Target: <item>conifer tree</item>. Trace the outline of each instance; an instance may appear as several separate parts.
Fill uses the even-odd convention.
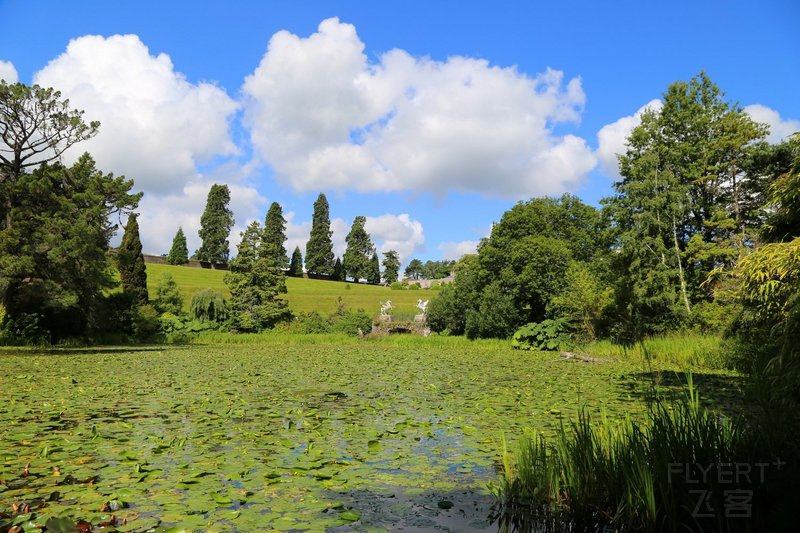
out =
[[[377,252],[373,252],[369,265],[369,268],[367,278],[369,284],[379,285],[381,281],[380,264]]]
[[[213,263],[226,263],[229,257],[230,249],[228,238],[234,223],[233,213],[228,208],[230,201],[230,191],[227,185],[213,184],[209,192],[205,209],[201,219],[201,227],[199,233],[202,243],[195,255],[198,260]]]
[[[288,275],[294,277],[302,277],[303,273],[303,260],[300,248],[297,245],[292,255],[292,256],[288,272]]]
[[[390,284],[398,281],[399,275],[400,263],[398,254],[394,249],[383,253],[384,257],[382,264],[384,268],[383,277],[386,283]]]
[[[306,256],[305,261],[306,271],[311,274],[331,276],[333,272],[334,262],[333,245],[331,237],[329,207],[328,202],[324,194],[320,193],[314,205],[310,238],[306,246]]]
[[[349,233],[346,238],[347,246],[342,263],[345,275],[351,277],[357,282],[363,278],[367,278],[370,272],[369,268],[371,256],[374,252],[374,247],[368,234],[365,229],[366,217],[362,216],[357,216],[354,220]]]
[[[263,241],[271,246],[274,251],[276,264],[283,270],[289,268],[289,261],[285,247],[286,235],[286,221],[283,216],[282,209],[279,203],[273,202],[268,211],[265,219]]]
[[[136,302],[142,306],[148,302],[147,278],[139,233],[137,214],[132,213],[128,219],[122,241],[117,254],[117,262],[124,291],[134,295]]]
[[[330,278],[335,281],[344,281],[344,271],[341,259],[337,257],[334,264],[333,273]]]
[[[180,226],[174,237],[170,251],[167,257],[167,262],[172,265],[180,265],[188,262],[188,249],[185,234]]]

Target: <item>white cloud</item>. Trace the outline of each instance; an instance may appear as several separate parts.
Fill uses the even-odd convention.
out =
[[[549,70],[532,78],[512,68],[492,67],[487,61],[457,56],[442,62],[413,57],[399,49],[384,54],[374,63],[369,62],[354,27],[334,18],[323,21],[315,34],[305,39],[284,31],[275,34],[257,69],[244,81],[245,117],[257,153],[274,168],[277,178],[299,191],[326,189],[353,189],[361,191],[419,190],[440,193],[452,190],[477,192],[493,196],[521,197],[562,192],[580,182],[595,165],[595,156],[580,137],[554,135],[554,124],[579,120],[585,98],[579,78],[564,83],[563,72]]]
[[[414,252],[424,251],[425,241],[424,230],[421,222],[411,219],[410,215],[405,213],[400,215],[386,214],[376,217],[367,217],[365,228],[370,235],[372,240],[376,245],[379,256],[382,260],[382,253],[391,250],[397,251],[401,263],[409,260]]]
[[[598,144],[597,154],[601,167],[609,177],[616,179],[620,178],[617,155],[625,154],[627,140],[633,129],[641,123],[641,116],[646,110],[659,111],[664,104],[659,100],[655,98],[643,106],[632,115],[625,116],[612,123],[603,126],[597,134]]]
[[[800,120],[782,119],[780,115],[777,111],[765,106],[758,104],[754,104],[744,107],[744,111],[748,113],[755,121],[768,124],[770,128],[770,132],[766,140],[771,143],[775,144],[780,142],[795,133],[800,132]]]
[[[438,246],[442,259],[447,260],[457,260],[464,256],[464,255],[477,253],[477,247],[480,241],[472,240],[466,240],[458,242],[441,242]]]
[[[84,151],[90,151],[102,170],[124,175],[135,180],[135,189],[149,192],[174,193],[197,178],[197,164],[213,160],[217,156],[235,155],[238,151],[229,134],[229,120],[239,106],[224,90],[210,83],[189,83],[183,74],[175,70],[167,54],[152,55],[136,35],[115,35],[107,38],[100,36],[84,36],[71,41],[64,52],[35,75],[34,83],[59,89],[75,108],[85,110],[85,119],[101,121],[100,132],[96,137],[75,147],[65,155],[74,160]]]
[[[0,60],[0,80],[4,81],[8,84],[12,84],[18,82],[18,74],[12,62]]]

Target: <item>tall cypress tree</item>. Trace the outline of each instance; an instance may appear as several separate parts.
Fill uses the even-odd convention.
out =
[[[180,226],[175,236],[169,253],[167,257],[167,262],[172,265],[178,265],[188,263],[188,249],[185,234]]]
[[[367,279],[370,284],[379,285],[381,281],[380,264],[377,252],[374,252],[370,261]]]
[[[283,216],[282,209],[279,203],[273,202],[268,211],[265,220],[263,239],[264,242],[271,245],[270,249],[274,250],[276,264],[281,269],[285,269],[289,268],[289,259],[284,244],[286,240],[286,221]]]
[[[374,252],[374,247],[368,234],[365,229],[366,217],[362,216],[357,216],[354,220],[349,233],[346,238],[347,247],[342,261],[345,275],[353,278],[356,282],[363,278],[368,278],[370,272],[369,268],[371,256]]]
[[[324,194],[320,193],[314,204],[312,223],[310,238],[306,246],[306,270],[311,274],[326,275],[333,275],[334,260],[332,234],[330,226],[329,204]]]
[[[391,250],[383,253],[384,257],[382,264],[384,268],[384,278],[387,284],[388,283],[398,282],[400,263],[398,254],[395,250]]]
[[[330,278],[335,281],[344,281],[344,271],[341,259],[337,257],[334,264],[333,273]]]
[[[124,291],[132,294],[140,306],[148,302],[147,279],[139,232],[139,228],[136,214],[132,213],[128,219],[122,241],[117,254],[117,261]]]
[[[230,251],[228,238],[234,223],[233,213],[228,208],[230,201],[230,191],[227,185],[213,184],[209,192],[205,209],[201,219],[201,227],[199,233],[202,243],[195,255],[198,260],[214,263],[227,263]]]
[[[288,275],[294,277],[302,277],[303,273],[303,261],[301,251],[297,245],[292,255],[292,256],[288,272]]]

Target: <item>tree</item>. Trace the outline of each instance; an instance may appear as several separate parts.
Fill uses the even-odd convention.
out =
[[[177,284],[172,275],[168,273],[164,273],[156,290],[156,298],[153,304],[159,313],[170,313],[174,315],[178,315],[182,314],[183,308],[183,297]]]
[[[200,248],[196,251],[195,255],[198,260],[213,263],[222,264],[228,261],[230,251],[228,238],[234,223],[233,213],[228,208],[230,201],[230,191],[227,185],[214,184],[210,189],[205,209],[201,219],[201,227],[199,233],[202,243]]]
[[[100,123],[96,121],[86,124],[83,119],[83,111],[69,109],[69,100],[61,100],[61,93],[51,88],[43,88],[36,85],[30,87],[20,83],[8,85],[0,79],[0,150],[0,189],[2,196],[0,211],[6,228],[11,227],[12,211],[15,207],[12,193],[14,186],[27,169],[36,168],[45,163],[59,161],[62,154],[74,144],[91,138],[97,133]]]
[[[379,285],[381,281],[380,264],[377,252],[373,252],[369,265],[367,277],[368,283],[376,285]]]
[[[393,283],[398,281],[399,275],[400,263],[398,253],[394,249],[383,253],[384,258],[382,264],[384,271],[383,277],[387,284]]]
[[[313,207],[312,227],[309,240],[306,246],[306,270],[309,274],[330,276],[333,272],[334,263],[333,244],[331,238],[329,207],[328,202],[324,194],[320,193]]]
[[[292,255],[292,257],[287,275],[294,277],[303,277],[303,261],[301,251],[297,245]]]
[[[34,319],[43,335],[53,340],[92,332],[102,327],[107,314],[103,292],[116,284],[109,274],[108,250],[109,242],[117,227],[110,220],[135,208],[141,195],[129,194],[133,181],[100,172],[89,155],[85,154],[71,167],[44,164],[30,173],[23,172],[13,181],[3,181],[2,194],[11,199],[11,207],[0,220],[0,300],[6,312],[5,322]]]
[[[413,258],[409,263],[406,268],[404,272],[406,278],[414,279],[418,279],[422,276],[423,268],[423,263],[419,259]]]
[[[338,281],[345,281],[345,276],[344,271],[341,259],[337,257],[334,264],[333,272],[331,276],[331,280]]]
[[[284,244],[286,240],[286,221],[282,213],[282,209],[279,203],[273,202],[270,207],[265,218],[264,233],[263,239],[265,243],[269,243],[276,254],[275,259],[280,269],[288,269],[289,265],[289,261]]]
[[[368,234],[365,229],[366,217],[362,216],[356,216],[354,220],[349,233],[346,238],[347,247],[342,262],[344,271],[346,276],[352,277],[357,283],[360,279],[368,277],[370,270],[370,264],[371,256],[374,252],[374,247]]]
[[[121,244],[117,251],[117,262],[124,291],[134,295],[136,301],[140,306],[148,303],[147,278],[139,233],[137,214],[133,213],[128,218]]]
[[[224,278],[231,292],[230,306],[234,330],[245,332],[257,332],[272,327],[279,322],[290,317],[286,301],[278,296],[287,292],[285,278],[276,258],[278,254],[274,244],[263,240],[263,232],[258,222],[252,222],[242,234],[242,240],[237,249],[237,256],[229,263],[229,269]]]
[[[172,265],[178,265],[185,264],[189,261],[187,243],[185,235],[181,227],[180,226],[174,237],[170,251],[167,257],[167,262]]]

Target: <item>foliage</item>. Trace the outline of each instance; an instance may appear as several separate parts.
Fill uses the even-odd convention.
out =
[[[512,340],[512,348],[523,350],[549,351],[562,349],[568,344],[570,340],[567,334],[566,321],[563,319],[547,319],[537,323],[530,323],[518,329],[514,334]]]
[[[242,240],[238,247],[237,257],[229,263],[229,269],[225,276],[225,281],[231,292],[231,310],[232,326],[235,330],[245,332],[256,332],[273,327],[279,322],[290,318],[286,301],[276,297],[287,292],[286,281],[280,266],[281,259],[274,243],[263,240],[263,233],[258,222],[252,222],[242,234]]]
[[[390,283],[389,288],[392,290],[402,290],[406,289],[406,286],[402,283],[398,281],[397,281]]]
[[[159,319],[160,314],[152,304],[138,305],[133,311],[133,315],[132,332],[136,339],[143,341],[153,341],[160,340],[161,324]]]
[[[765,237],[771,241],[787,241],[800,237],[800,131],[784,142],[786,156],[791,162],[789,168],[769,185],[769,204],[767,208],[770,213],[765,225]]]
[[[466,322],[464,328],[464,332],[469,339],[482,338],[508,338],[518,326],[518,312],[511,294],[502,287],[500,283],[494,282],[485,288],[481,294],[479,307],[470,309],[466,315]]]
[[[189,258],[187,243],[185,235],[181,227],[179,227],[174,238],[169,252],[167,258],[167,263],[173,265],[181,265],[188,262]]]
[[[329,276],[333,274],[334,262],[333,245],[331,237],[329,206],[327,199],[321,192],[313,205],[312,225],[309,240],[306,246],[306,270],[309,274]]]
[[[190,308],[190,316],[196,320],[211,322],[220,324],[224,322],[228,319],[230,311],[227,303],[222,295],[212,289],[206,289],[195,294],[191,301]]]
[[[183,297],[177,283],[171,274],[165,272],[161,278],[160,283],[156,291],[156,297],[153,303],[154,307],[161,313],[170,313],[174,315],[181,315],[183,307]]]
[[[598,340],[580,344],[571,350],[594,357],[622,361],[637,362],[641,364],[665,366],[670,365],[681,370],[710,369],[715,370],[735,370],[736,362],[734,355],[735,345],[723,338],[721,334],[707,334],[688,331],[682,331],[648,337],[632,345],[616,343],[609,340]]]
[[[381,263],[384,269],[383,278],[386,283],[391,285],[397,282],[399,277],[400,262],[398,253],[394,250],[390,250],[382,253],[384,257]]]
[[[297,277],[303,277],[303,263],[302,254],[298,245],[296,247],[292,255],[291,260],[287,274],[288,276]]]
[[[275,255],[274,259],[279,268],[284,269],[289,269],[289,261],[284,244],[286,240],[286,221],[283,215],[282,209],[279,203],[273,201],[268,211],[265,220],[263,235],[263,242],[269,244],[271,249]]]
[[[103,298],[102,293],[114,285],[107,254],[111,237],[117,228],[110,219],[134,208],[141,196],[129,194],[133,181],[100,172],[89,155],[84,153],[70,169],[59,165],[43,165],[29,174],[23,173],[14,181],[5,180],[0,188],[6,208],[0,222],[0,299],[9,320],[24,314],[39,314],[41,326],[52,334],[52,340],[84,335],[101,327]]]
[[[352,224],[351,229],[346,238],[347,246],[342,261],[345,276],[350,277],[357,282],[361,279],[367,279],[370,273],[370,265],[371,257],[374,253],[374,246],[370,239],[369,235],[365,229],[366,217],[362,216],[356,216]]]
[[[614,294],[610,287],[604,287],[599,279],[585,263],[571,262],[565,276],[565,284],[562,292],[551,299],[547,309],[548,315],[554,318],[563,319],[565,325],[576,337],[590,340],[595,338],[602,325]]]
[[[368,271],[367,278],[368,283],[375,285],[379,285],[381,283],[381,279],[380,264],[377,252],[373,252],[369,265]]]
[[[602,419],[599,427],[593,424],[590,416],[584,413],[557,434],[552,446],[545,437],[533,435],[523,438],[515,466],[508,468],[498,492],[502,503],[502,522],[528,531],[538,520],[547,519],[581,529],[588,526],[624,530],[675,531],[685,528],[699,528],[703,530],[726,530],[729,518],[721,512],[696,513],[698,494],[707,495],[710,510],[728,509],[727,494],[731,491],[745,491],[752,509],[747,523],[754,531],[771,529],[766,525],[776,518],[766,511],[776,503],[772,498],[787,499],[776,490],[775,477],[758,479],[751,476],[726,476],[728,465],[755,465],[761,458],[752,446],[755,435],[738,419],[729,419],[702,407],[690,381],[687,395],[675,405],[657,400],[648,413],[646,423],[618,422]]]
[[[147,278],[139,232],[139,228],[137,220],[137,214],[132,213],[128,219],[122,241],[116,255],[117,263],[124,291],[132,293],[135,297],[136,302],[140,305],[146,304],[148,300],[147,283]]]
[[[478,256],[474,255],[466,255],[460,259],[454,267],[455,277],[455,283],[449,285],[442,289],[438,296],[430,301],[427,311],[427,323],[434,332],[447,332],[453,335],[461,335],[465,333],[468,311],[479,301],[481,282],[481,274]]]
[[[423,267],[423,263],[419,259],[413,258],[406,267],[404,274],[406,278],[416,280],[422,278]]]
[[[197,260],[213,263],[226,263],[229,258],[229,243],[228,238],[234,223],[233,212],[228,208],[230,201],[230,191],[227,185],[213,184],[209,191],[206,206],[201,218],[201,227],[199,231],[199,235],[202,242],[200,249],[196,251],[195,256]]]
[[[341,260],[338,256],[334,263],[333,271],[330,277],[331,281],[345,281],[345,275],[343,265]]]

